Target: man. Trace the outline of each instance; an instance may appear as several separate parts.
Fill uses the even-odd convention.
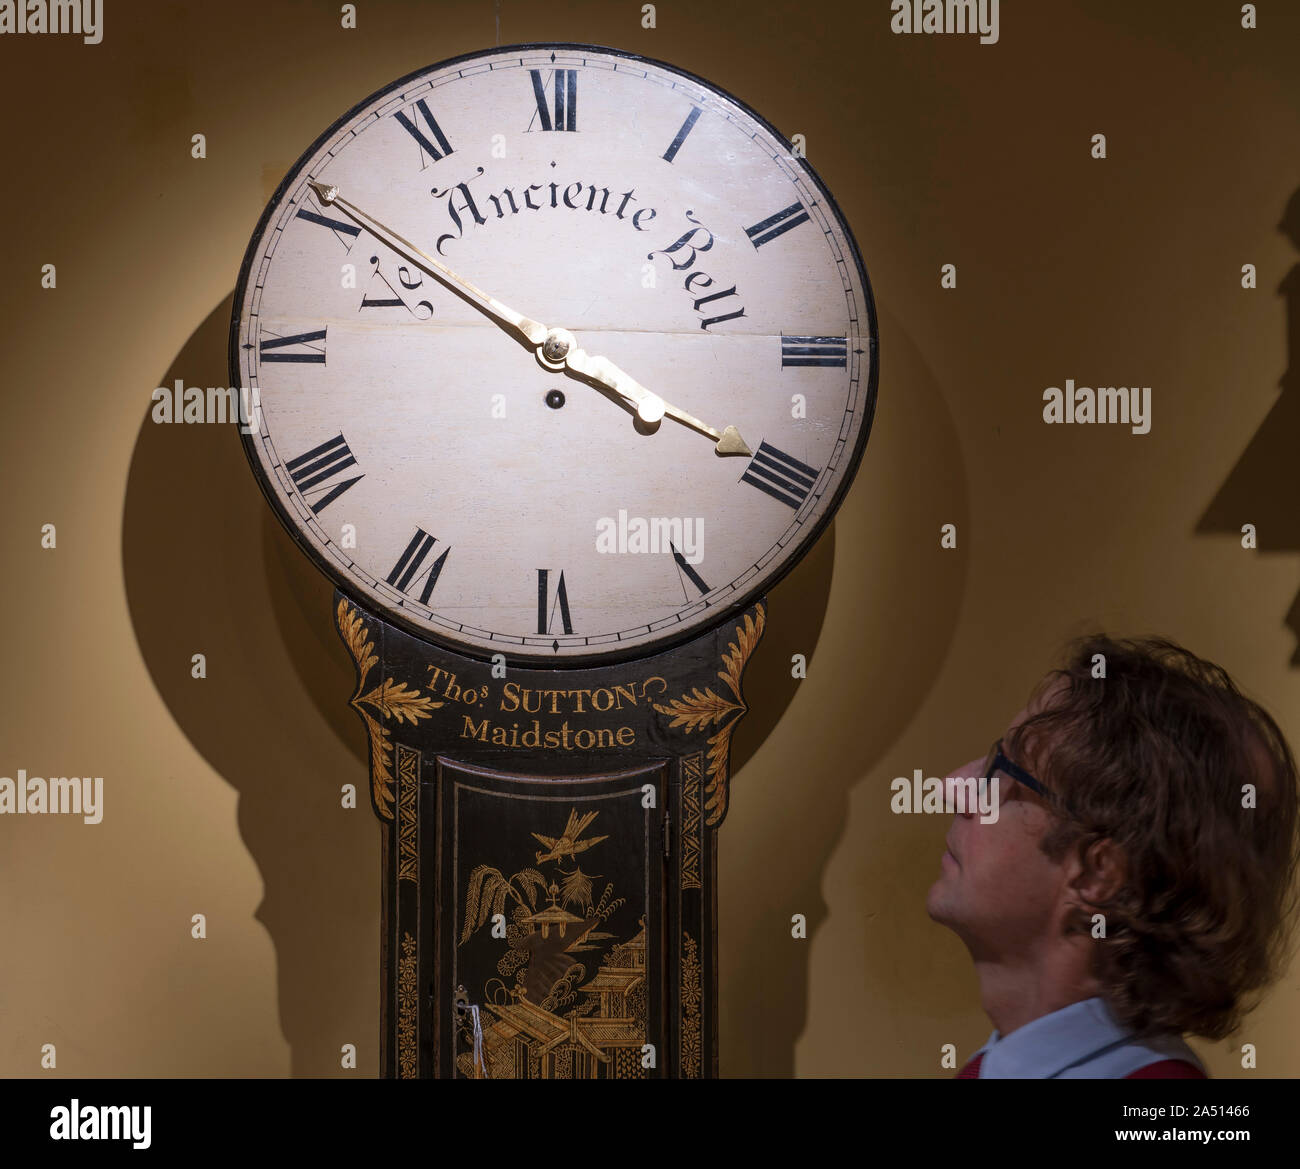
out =
[[[1272,717],[1238,691],[1224,670],[1163,639],[1119,640],[1094,635],[1075,642],[1064,667],[1047,675],[988,756],[947,778],[986,777],[999,809],[996,820],[981,816],[975,804],[958,802],[939,876],[927,895],[927,912],[962,938],[976,966],[982,1005],[996,1029],[957,1078],[1046,1078],[1050,1077],[1203,1078],[1206,1070],[1181,1037],[1186,1032],[1217,1039],[1231,1034],[1288,957],[1297,864],[1297,770],[1291,751]]]

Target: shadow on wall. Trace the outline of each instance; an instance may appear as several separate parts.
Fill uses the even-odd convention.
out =
[[[363,727],[347,703],[356,682],[352,661],[333,628],[332,585],[294,544],[264,501],[231,425],[155,424],[149,412],[142,421],[129,473],[123,525],[123,565],[130,612],[143,659],[167,707],[197,752],[239,792],[239,830],[262,875],[266,894],[255,915],[270,933],[277,954],[279,1010],[295,1076],[355,1075],[339,1067],[342,1044],[356,1044],[359,1073],[377,1075],[379,1016],[380,829],[368,796],[368,752]],[[830,588],[836,541],[834,525],[801,564],[771,595],[773,621],[746,674],[747,714],[733,749],[734,776],[786,711],[798,682],[790,676],[790,654],[817,644]],[[226,363],[231,296],[197,327],[158,385],[223,386],[229,379]],[[781,1064],[793,1071],[793,1042],[802,1029],[807,970],[801,962],[788,1017],[780,1028]],[[944,655],[926,657],[923,675],[905,681],[891,668],[891,689],[918,703]],[[843,790],[822,792],[828,805],[843,809],[856,768],[845,768],[829,781]],[[865,607],[867,629],[898,624],[889,609]],[[811,845],[827,855],[842,825],[837,820]],[[357,786],[359,809],[343,811],[339,792],[345,783]],[[192,655],[205,654],[206,678],[192,678]]]
[[[1280,381],[1280,395],[1196,526],[1197,534],[1231,533],[1240,539],[1243,524],[1254,523],[1261,554],[1300,553],[1300,461],[1297,457],[1297,442],[1300,438],[1300,262],[1290,268],[1276,291],[1285,301],[1288,366]],[[1300,252],[1300,188],[1290,198],[1278,228]],[[1297,594],[1283,621],[1297,638],[1289,665],[1300,666],[1300,593]],[[1224,400],[1231,401],[1230,389]]]
[[[772,593],[767,632],[754,660],[763,666],[762,681],[746,679],[746,698],[765,726],[768,678],[788,688],[792,653],[810,653],[808,671],[817,701],[797,708],[803,717],[787,755],[737,777],[719,843],[721,1069],[724,1076],[794,1077],[797,1063],[817,1074],[860,1075],[851,1055],[877,1010],[904,1018],[926,1017],[950,995],[950,978],[933,962],[935,926],[913,884],[918,854],[938,859],[932,817],[890,815],[889,777],[881,776],[869,820],[850,823],[850,796],[879,766],[921,708],[948,660],[967,588],[969,535],[956,550],[940,547],[941,524],[969,534],[979,523],[970,513],[969,475],[946,393],[903,324],[882,303],[878,305],[883,363],[878,412],[860,472],[836,520],[835,627],[815,646],[794,616],[806,598],[783,585]],[[816,1038],[808,1045],[813,955],[851,952],[851,973],[816,971],[818,987],[847,999],[831,1006],[819,1000]],[[832,919],[827,902],[828,880],[843,880],[847,871],[856,888],[845,900],[864,915],[858,920]],[[805,916],[808,942],[790,942],[790,920],[795,911]],[[746,744],[751,714],[737,728],[737,743]]]
[[[251,474],[237,434],[232,425],[156,424],[149,413],[143,418],[128,477],[123,524],[123,571],[134,630],[150,676],[178,725],[205,760],[239,792],[239,830],[260,870],[266,892],[255,916],[269,931],[277,954],[280,1025],[291,1048],[293,1074],[343,1075],[340,1047],[355,1043],[359,1068],[377,1069],[377,950],[379,841],[368,805],[362,735],[348,722],[353,666],[330,626],[331,587],[308,564],[272,517]],[[225,386],[230,296],[198,326],[158,385]],[[360,811],[343,812],[339,788],[350,781],[358,786]],[[206,678],[192,678],[192,654],[206,657]]]

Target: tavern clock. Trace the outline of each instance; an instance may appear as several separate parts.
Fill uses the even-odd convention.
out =
[[[258,483],[296,541],[337,584],[335,622],[358,667],[353,705],[370,735],[372,801],[383,824],[386,901],[382,946],[382,1069],[393,1076],[683,1076],[716,1074],[716,831],[726,810],[730,733],[745,710],[740,675],[764,628],[764,593],[806,553],[844,498],[868,437],[877,386],[877,331],[871,292],[855,241],[823,182],[777,131],[737,99],[683,70],[616,50],[580,44],[530,44],[470,53],[403,78],[356,105],[310,146],[280,186],[252,236],[236,288],[230,345],[232,384],[254,388],[261,413],[243,440]]]

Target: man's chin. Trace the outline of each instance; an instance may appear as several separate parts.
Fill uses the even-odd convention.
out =
[[[942,887],[944,882],[942,876],[931,886],[926,899],[926,910],[931,919],[940,924],[950,925],[950,899]]]
[[[933,921],[950,929],[959,935],[963,935],[963,924],[967,917],[964,907],[963,890],[958,882],[954,881],[953,874],[944,871],[933,883],[927,892],[926,903],[927,914]]]

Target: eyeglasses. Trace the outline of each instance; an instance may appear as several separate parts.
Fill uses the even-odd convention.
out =
[[[1056,797],[1034,777],[1007,758],[1002,750],[1003,743],[1001,738],[991,746],[981,778],[982,782],[995,776],[1000,772],[1004,772],[1019,783],[1047,799],[1057,803]]]

